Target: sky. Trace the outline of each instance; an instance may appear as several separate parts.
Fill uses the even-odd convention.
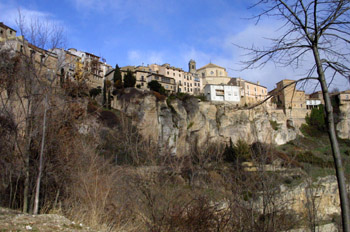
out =
[[[65,29],[66,41],[66,48],[74,48],[92,53],[104,58],[112,66],[140,65],[168,63],[172,66],[178,67],[188,71],[188,63],[190,59],[195,59],[198,69],[210,62],[226,68],[230,77],[240,77],[252,82],[258,82],[271,90],[275,87],[277,82],[283,79],[297,79],[306,75],[305,70],[310,66],[310,61],[305,60],[305,67],[296,70],[291,67],[279,67],[271,62],[259,69],[241,70],[243,67],[241,61],[247,59],[246,52],[234,45],[247,46],[267,46],[269,42],[266,38],[272,37],[278,34],[281,22],[270,18],[265,19],[256,24],[255,20],[250,19],[258,9],[250,9],[253,0],[0,0],[0,21],[13,28],[18,30],[16,22],[19,8],[27,21],[33,18],[50,21],[61,26]],[[349,89],[349,83],[340,78],[333,82],[330,88]],[[313,92],[317,86],[310,84],[304,89],[308,92]]]

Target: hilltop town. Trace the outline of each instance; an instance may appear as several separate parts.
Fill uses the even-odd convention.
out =
[[[7,215],[0,218],[0,230],[27,230],[100,231],[302,231],[306,228],[322,231],[337,231],[340,226],[340,211],[337,184],[330,154],[331,150],[324,123],[310,123],[312,112],[321,115],[324,103],[322,92],[306,93],[298,89],[295,80],[285,79],[278,82],[275,89],[269,90],[260,82],[255,83],[240,77],[230,77],[224,67],[211,63],[198,68],[195,60],[189,60],[187,71],[167,63],[119,67],[110,65],[102,58],[91,53],[73,48],[57,48],[47,49],[31,43],[9,26],[0,22],[0,97],[1,101],[0,124],[0,176],[2,181],[0,189],[0,206],[23,211],[25,213],[0,208]],[[350,170],[350,90],[332,93],[337,117],[337,133],[346,170]],[[55,213],[69,217],[72,222],[60,216],[32,216],[25,214]],[[159,83],[164,92],[153,91],[149,83]],[[135,79],[131,87],[123,85],[130,76]],[[120,73],[121,80],[115,80]]]
[[[142,89],[149,89],[147,84],[152,81],[156,81],[160,83],[168,94],[181,93],[185,93],[191,95],[203,95],[209,101],[230,103],[239,106],[251,106],[263,101],[268,98],[267,104],[276,109],[282,109],[286,112],[292,108],[294,112],[289,115],[299,115],[299,118],[304,118],[309,110],[318,106],[324,103],[321,90],[310,94],[296,88],[296,84],[294,80],[284,79],[277,83],[275,89],[269,91],[264,85],[259,82],[255,83],[239,77],[229,77],[225,68],[215,64],[211,63],[197,69],[195,60],[190,60],[188,64],[188,71],[170,65],[166,63],[161,65],[157,64],[152,64],[145,66],[127,66],[119,68],[123,79],[129,69],[136,79],[135,87]],[[112,81],[115,69],[100,57],[88,52],[70,48],[66,50],[61,48],[55,48],[48,51],[30,44],[23,36],[17,36],[16,31],[3,23],[0,23],[1,36],[0,41],[5,47],[21,53],[29,54],[34,57],[37,62],[45,62],[48,74],[52,79],[56,76],[62,81],[67,80],[86,83],[90,89],[103,89],[106,81]],[[350,102],[350,90],[335,93],[334,97],[344,104]]]

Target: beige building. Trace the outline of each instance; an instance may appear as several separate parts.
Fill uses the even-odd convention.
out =
[[[166,63],[162,65],[155,64],[151,64],[146,66],[126,66],[121,68],[123,78],[128,69],[134,73],[136,80],[136,87],[140,88],[147,89],[147,83],[153,80],[158,81],[168,92],[175,93],[179,92],[184,93],[192,95],[199,95],[202,88],[202,81],[195,72],[191,71],[190,68],[193,67],[195,71],[195,63],[192,59],[189,63],[189,72],[184,71],[183,69],[171,66]],[[108,73],[107,78],[108,80],[112,80],[114,71]]]
[[[176,87],[175,92],[188,93],[186,94],[196,95],[200,94],[200,92],[202,88],[202,82],[200,78],[198,78],[197,74],[193,72],[190,72],[192,66],[195,70],[195,63],[192,59],[189,63],[189,72],[184,71],[180,68],[173,67],[166,63],[162,65],[153,64],[149,65],[150,70],[151,72],[163,75],[166,77],[174,79],[176,83]]]
[[[273,90],[269,92],[269,95],[273,95],[274,96],[272,101],[276,104],[278,108],[289,109],[306,109],[306,99],[305,92],[296,89],[296,84],[294,80],[291,80],[285,79],[277,83],[277,87]]]
[[[3,35],[6,28],[6,36],[2,37],[0,42],[3,48],[11,50],[15,52],[21,56],[21,58],[34,63],[33,70],[35,74],[39,77],[45,77],[49,80],[53,81],[57,78],[58,70],[58,58],[56,54],[52,52],[38,47],[32,44],[25,40],[23,36],[16,36],[16,31],[7,27],[6,25],[0,23],[0,30],[3,30]]]
[[[209,84],[214,85],[227,84],[230,80],[231,79],[228,75],[225,68],[219,66],[211,63],[208,64],[196,70],[198,77],[202,79],[202,86],[201,90],[203,89],[205,85]]]
[[[4,41],[8,39],[9,39],[13,38],[12,39],[16,37],[16,30],[13,29],[9,27],[2,22],[0,22],[0,42]]]
[[[343,91],[337,94],[336,97],[338,101],[339,99],[339,104],[349,104],[350,102],[350,90],[345,90],[347,91]]]
[[[321,104],[324,104],[323,94],[322,91],[319,91],[315,92],[309,95],[309,99],[317,99],[321,101]]]
[[[260,84],[259,82],[255,83],[245,80],[241,78],[231,78],[229,82],[227,83],[230,85],[239,86],[241,91],[240,96],[241,94],[241,104],[244,105],[252,105],[262,101],[266,99],[268,93],[266,87],[261,85]]]
[[[100,57],[88,52],[80,51],[74,48],[71,48],[66,51],[67,56],[71,56],[73,55],[80,58],[78,63],[76,65],[76,70],[75,74],[76,79],[83,80],[91,87],[95,88],[98,87],[102,87],[103,85],[104,78],[108,71],[109,71],[113,68],[104,61],[101,61],[101,57]]]
[[[176,91],[176,83],[174,78],[168,77],[158,72],[154,71],[148,66],[123,66],[125,67],[121,67],[121,72],[123,80],[128,70],[132,72],[136,79],[136,84],[134,85],[138,88],[144,89],[148,89],[147,85],[150,81],[155,80],[159,82],[164,88],[166,90],[171,93],[175,93]],[[112,81],[113,79],[114,73],[114,69],[113,69],[106,74],[106,79]]]

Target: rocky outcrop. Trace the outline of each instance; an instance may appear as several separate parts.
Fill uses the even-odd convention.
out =
[[[338,136],[343,139],[350,139],[350,104],[339,105],[338,121],[339,120],[336,126]]]
[[[282,111],[270,111],[263,107],[256,108],[251,110],[240,110],[235,106],[228,104],[216,104],[208,102],[200,102],[197,98],[189,97],[182,100],[176,99],[163,99],[149,91],[130,88],[124,90],[123,94],[115,96],[112,107],[121,111],[132,118],[134,125],[136,125],[144,138],[156,143],[162,149],[174,155],[180,155],[188,153],[193,147],[202,147],[211,143],[219,143],[224,144],[231,140],[234,144],[238,139],[242,139],[249,143],[257,141],[275,144],[283,144],[296,138],[298,130],[292,126],[293,123],[288,119]]]
[[[288,208],[296,212],[301,215],[305,214],[306,217],[310,208],[314,208],[314,212],[316,213],[315,218],[318,220],[331,220],[334,215],[340,215],[340,205],[337,180],[335,176],[325,176],[327,177],[320,178],[315,182],[308,182],[307,180],[292,189],[281,186],[281,195],[277,198],[279,198],[281,202],[288,202]]]

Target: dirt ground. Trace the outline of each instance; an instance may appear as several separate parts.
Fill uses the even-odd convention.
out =
[[[55,231],[63,231],[70,232],[77,231],[81,232],[88,231],[94,231],[89,228],[79,223],[74,222],[62,216],[55,214],[48,214],[36,215],[24,214],[21,212],[4,208],[0,208],[0,232],[9,232],[32,231],[48,232]]]

